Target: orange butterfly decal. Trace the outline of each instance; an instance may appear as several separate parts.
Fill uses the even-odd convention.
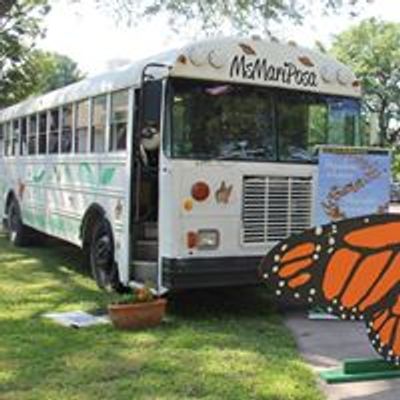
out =
[[[270,251],[260,266],[260,272],[264,280],[273,286],[277,296],[288,296],[305,299],[311,304],[321,305],[330,313],[338,316],[343,319],[365,319],[367,331],[370,341],[377,352],[388,361],[396,365],[400,365],[400,215],[383,214],[349,219],[308,230],[301,234],[292,236],[280,243]]]

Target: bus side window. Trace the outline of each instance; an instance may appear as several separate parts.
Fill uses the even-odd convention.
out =
[[[36,154],[37,150],[37,116],[32,114],[29,118],[28,140],[28,155],[32,155]]]
[[[7,157],[11,155],[11,142],[10,138],[11,130],[11,124],[10,122],[6,122],[4,125],[4,153]]]
[[[72,149],[72,118],[73,114],[72,109],[72,104],[68,105],[62,106],[62,120],[61,143],[61,153],[70,153]]]
[[[127,133],[128,113],[128,108],[129,94],[128,90],[121,90],[123,91],[116,92],[111,95],[111,99],[110,142],[110,151],[119,151],[126,150]]]
[[[50,119],[49,124],[50,122],[49,133],[49,153],[54,154],[54,153],[58,153],[59,143],[59,109],[54,109],[50,111],[50,116],[49,114]]]
[[[20,120],[18,119],[16,120],[14,120],[12,126],[13,127],[12,132],[12,155],[15,156],[17,155],[18,151],[19,140],[20,132]]]
[[[86,153],[88,146],[88,135],[89,127],[88,129],[89,121],[89,100],[85,100],[76,104],[76,116],[75,121],[76,119],[75,134],[75,153]]]
[[[105,150],[106,124],[107,110],[107,95],[101,95],[93,99],[92,123],[91,136],[91,152],[99,153],[103,153]]]
[[[2,123],[0,126],[0,158],[3,157],[4,153],[4,126]]]
[[[38,150],[38,154],[45,154],[46,152],[46,140],[47,134],[46,136],[47,130],[47,112],[43,112],[39,114],[39,135]]]
[[[20,151],[20,155],[27,155],[27,117],[26,119],[25,117],[21,119],[20,132],[21,132]]]

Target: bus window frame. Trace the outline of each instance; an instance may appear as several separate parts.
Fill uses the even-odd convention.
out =
[[[74,122],[75,106],[76,102],[67,102],[59,106],[59,139],[58,154],[63,154],[61,155],[66,156],[74,154]],[[71,142],[69,151],[63,151],[62,143],[64,128],[67,126],[64,126],[63,114],[65,109],[70,108],[71,116],[70,115],[71,120],[70,131],[70,138]]]
[[[58,106],[59,107],[54,107],[47,110],[47,124],[46,128],[47,134],[47,150],[46,154],[50,156],[54,155],[59,154],[60,150],[60,125],[61,121],[60,114],[60,107]],[[49,150],[51,150],[50,145],[50,140],[53,133],[54,133],[57,132],[57,150],[52,152]],[[52,113],[54,112],[57,111],[57,128],[56,130],[52,130]]]
[[[109,92],[96,94],[98,95],[91,97],[90,122],[91,123],[89,131],[90,137],[90,146],[88,152],[91,154],[108,154],[108,147],[106,147],[108,144],[108,133],[109,127],[108,129],[109,121]],[[103,145],[103,150],[101,151],[96,150],[93,146],[96,142],[95,131],[95,126],[93,125],[94,117],[95,109],[96,111],[95,104],[95,100],[100,98],[105,98],[105,112],[104,129],[102,132],[104,138]]]
[[[4,150],[3,151],[4,143],[4,132],[3,123],[0,123],[0,158],[3,158],[3,154]]]
[[[20,118],[20,133],[19,152],[19,156],[22,157],[26,157],[28,154],[28,116],[25,115]],[[23,138],[22,132],[22,128],[24,125],[25,129],[25,151],[24,153],[23,143],[22,136]],[[25,121],[25,123],[22,122]]]
[[[292,159],[286,160],[281,158],[280,149],[281,138],[278,129],[278,102],[277,100],[282,92],[286,92],[291,95],[305,95],[337,98],[352,99],[360,104],[362,99],[356,97],[335,95],[327,93],[319,93],[309,92],[292,89],[285,89],[269,86],[266,88],[271,90],[272,102],[272,127],[275,140],[275,156],[274,160],[256,160],[232,159],[228,160],[233,162],[272,163],[289,164],[310,165],[317,165],[318,161],[317,157],[311,160],[298,160]],[[173,113],[173,89],[172,84],[175,79],[188,79],[186,78],[181,78],[169,77],[166,85],[165,102],[166,105],[163,117],[165,122],[164,125],[162,140],[162,150],[164,155],[171,160],[180,160],[195,161],[200,159],[198,158],[182,157],[172,156]],[[216,83],[227,84],[232,84],[232,82],[221,81]],[[240,85],[247,86],[254,86],[250,84],[237,83]],[[210,158],[205,161],[211,161],[216,160],[216,158]],[[187,80],[193,80],[191,77]],[[326,142],[322,145],[328,145]],[[202,82],[202,80],[197,81]],[[357,146],[353,144],[352,146]]]

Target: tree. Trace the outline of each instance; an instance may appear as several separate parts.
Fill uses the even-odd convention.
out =
[[[222,0],[218,1],[210,0],[95,0],[98,5],[112,11],[119,21],[123,20],[130,24],[138,23],[145,17],[151,17],[158,14],[167,14],[171,25],[176,28],[186,24],[199,23],[203,31],[210,32],[215,32],[226,26],[231,32],[248,32],[255,29],[269,32],[269,22],[274,21],[280,21],[288,19],[298,23],[317,6],[324,10],[324,13],[344,11],[354,15],[367,3],[374,0],[321,0],[317,1],[301,0]],[[83,0],[70,0],[76,3]]]
[[[20,65],[18,69],[14,69],[8,73],[8,78],[7,83],[2,83],[5,92],[0,92],[0,108],[7,106],[24,99],[32,95],[39,95],[65,86],[84,78],[84,74],[79,70],[76,62],[66,56],[55,53],[46,52],[39,50],[32,50]]]
[[[45,52],[36,50],[33,54],[33,61],[35,65],[37,83],[37,87],[36,89],[37,93],[45,93],[68,85],[84,78],[85,76],[79,69],[77,63],[67,56],[56,53]]]
[[[25,97],[25,93],[29,93],[34,85],[30,80],[31,76],[31,67],[29,60],[31,56],[30,52],[37,37],[43,33],[40,22],[45,14],[49,11],[48,0],[1,0],[0,5],[0,108],[3,106],[19,100],[21,96]]]
[[[376,115],[378,120],[380,144],[382,145],[387,141],[394,142],[400,134],[400,24],[384,22],[373,19],[368,19],[356,26],[338,35],[333,44],[331,51],[342,62],[352,67],[362,84],[364,97],[364,103],[367,113]]]

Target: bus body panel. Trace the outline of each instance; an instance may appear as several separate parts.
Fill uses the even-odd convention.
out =
[[[129,202],[127,202],[126,187],[129,180],[126,174],[127,157],[125,153],[116,155],[104,155],[101,161],[99,157],[81,156],[63,156],[32,159],[11,159],[6,163],[0,161],[0,169],[1,175],[0,186],[2,203],[0,204],[1,210],[5,210],[5,200],[9,192],[14,192],[21,208],[23,223],[37,230],[82,247],[81,229],[84,217],[86,213],[92,205],[99,205],[103,210],[112,227],[116,249],[115,258],[118,263],[126,269],[126,256],[127,246],[125,242],[127,235],[126,215],[129,214]],[[125,275],[125,282],[129,280],[127,272],[122,271],[121,275]]]
[[[235,283],[240,283],[247,264],[250,271],[254,271],[257,263],[276,242],[293,233],[300,232],[315,223],[315,184],[317,180],[317,165],[249,162],[172,160],[163,157],[160,199],[160,253],[165,260],[161,260],[163,268],[169,270],[170,275],[174,275],[174,267],[189,274],[215,268],[215,274],[224,274],[227,279],[232,272],[231,279],[226,281],[233,284],[235,272],[240,272]],[[219,234],[219,243],[216,249],[203,250],[188,247],[188,233],[202,230],[216,230]],[[206,183],[210,189],[209,197],[201,202],[193,200],[191,193],[192,187],[197,182]],[[282,197],[282,204],[278,206],[271,206],[271,202],[279,192]],[[258,186],[253,193],[246,182],[254,178]],[[252,220],[252,206],[262,215]],[[230,195],[221,200],[221,191],[230,189]],[[184,209],[187,201],[193,203],[190,210]],[[194,282],[187,282],[191,287],[196,286]],[[259,186],[263,192],[259,197]],[[211,281],[203,284],[212,285]],[[246,211],[251,213],[246,217]]]

